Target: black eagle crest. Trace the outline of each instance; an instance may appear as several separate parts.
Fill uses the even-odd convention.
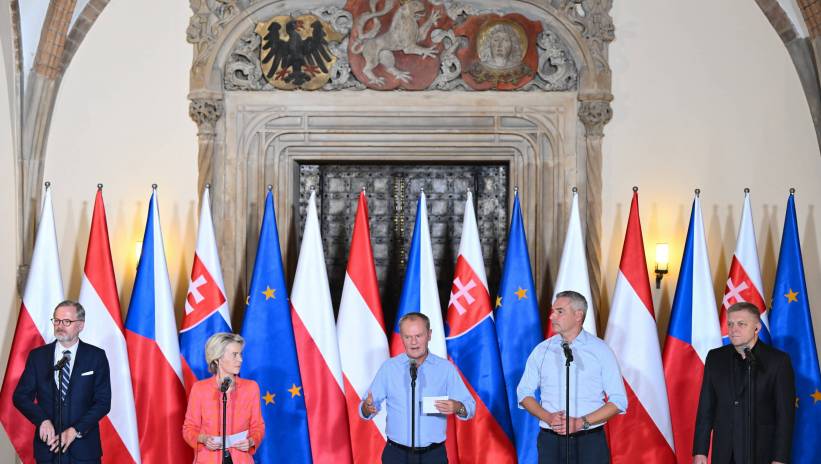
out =
[[[326,63],[332,60],[322,23],[316,19],[311,25],[312,35],[303,39],[299,32],[303,27],[303,21],[291,18],[285,25],[288,41],[280,39],[281,24],[275,21],[270,24],[262,41],[262,64],[272,62],[270,68],[267,72],[267,78],[281,79],[285,82],[300,86],[309,81],[319,72],[328,73]]]

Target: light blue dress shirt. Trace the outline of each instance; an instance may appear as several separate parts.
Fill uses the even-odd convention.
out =
[[[446,396],[450,399],[461,402],[465,407],[467,413],[465,418],[457,416],[460,420],[467,420],[475,414],[475,402],[452,363],[430,352],[418,369],[416,388],[416,435],[415,445],[421,447],[443,442],[446,437],[447,414],[422,414],[422,398],[428,396]],[[409,357],[403,353],[384,362],[377,373],[369,390],[373,397],[374,404],[380,411],[383,401],[387,402],[386,433],[389,439],[404,446],[411,446],[411,394],[409,364]],[[367,393],[360,403],[359,412],[361,418],[370,420],[373,416],[366,417],[362,415],[362,404],[367,398]]]
[[[627,398],[623,381],[615,355],[604,341],[583,330],[569,345],[574,359],[570,367],[570,417],[580,417],[591,413],[601,407],[608,401],[616,405],[622,414],[627,411]],[[566,406],[565,393],[566,378],[564,353],[561,345],[562,341],[561,336],[557,334],[538,344],[528,358],[523,375],[517,388],[517,399],[521,408],[521,402],[527,397],[539,398],[535,395],[536,388],[540,390],[541,406],[549,412],[564,411]],[[539,421],[542,428],[550,428],[549,424]]]

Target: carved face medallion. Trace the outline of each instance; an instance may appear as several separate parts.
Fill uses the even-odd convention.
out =
[[[337,59],[329,47],[329,42],[338,42],[342,37],[326,22],[313,15],[296,16],[277,16],[266,22],[257,24],[255,32],[261,38],[260,49],[260,64],[264,77],[276,88],[286,90],[296,89],[315,90],[320,88],[330,79],[330,72]]]

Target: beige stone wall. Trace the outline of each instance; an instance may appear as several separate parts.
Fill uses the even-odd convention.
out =
[[[671,270],[657,296],[661,332],[665,331],[694,188],[701,187],[710,254],[717,294],[721,293],[734,246],[744,186],[751,189],[767,299],[771,292],[788,188],[796,187],[799,222],[817,336],[821,336],[821,293],[814,288],[821,279],[821,231],[816,223],[821,187],[817,182],[821,164],[809,112],[794,68],[784,48],[755,3],[695,1],[685,2],[639,0],[615,3],[613,14],[618,38],[610,48],[614,79],[614,120],[607,126],[604,150],[603,293],[608,301],[615,281],[632,185],[639,185],[645,240],[652,261],[652,243],[665,240],[671,246]],[[186,95],[191,48],[184,40],[189,13],[185,2],[146,0],[139,2],[111,2],[78,51],[61,87],[49,142],[45,179],[52,180],[64,280],[68,296],[77,297],[95,185],[103,181],[116,272],[123,308],[127,306],[134,275],[134,243],[142,237],[150,185],[154,181],[160,185],[160,208],[172,283],[179,304],[185,291],[196,231],[196,145],[194,124],[188,119]],[[4,371],[19,302],[14,291],[14,221],[0,221],[0,237],[6,238],[7,246],[0,249],[0,376]],[[14,218],[14,206],[11,150],[0,152],[0,217]],[[0,110],[0,145],[11,147],[8,116]],[[11,462],[13,455],[5,433],[0,433],[0,462]]]

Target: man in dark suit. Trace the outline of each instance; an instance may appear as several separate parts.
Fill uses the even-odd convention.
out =
[[[789,462],[793,430],[795,393],[793,369],[787,354],[758,341],[761,324],[758,308],[750,303],[740,301],[727,310],[727,325],[731,344],[711,350],[707,355],[695,426],[693,451],[695,464],[706,464],[712,435],[712,464],[765,464]],[[752,378],[752,393],[749,389],[748,376]],[[752,405],[748,398],[752,394]]]
[[[84,328],[85,311],[79,303],[67,300],[58,304],[54,311],[52,322],[56,341],[32,350],[29,354],[24,371],[13,394],[13,404],[36,428],[34,439],[34,455],[37,463],[51,463],[60,462],[67,464],[100,463],[102,453],[99,426],[99,421],[109,412],[111,403],[111,391],[108,361],[104,351],[79,340],[79,334]],[[64,358],[68,358],[61,368],[55,370],[55,365]],[[58,402],[61,410],[62,422],[57,418]]]

